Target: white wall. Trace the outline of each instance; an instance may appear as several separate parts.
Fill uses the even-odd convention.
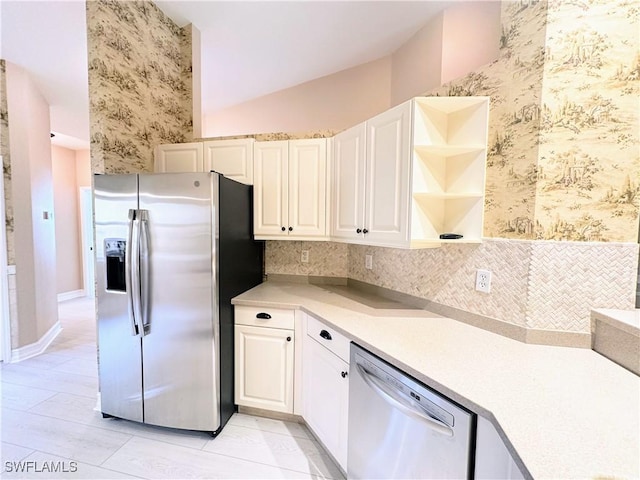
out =
[[[7,96],[10,127],[9,134],[11,159],[13,200],[15,224],[15,254],[18,324],[12,326],[13,348],[37,342],[57,321],[57,293],[54,287],[56,283],[55,230],[53,217],[43,218],[43,212],[53,213],[54,209],[50,135],[49,106],[24,70],[7,61]]]

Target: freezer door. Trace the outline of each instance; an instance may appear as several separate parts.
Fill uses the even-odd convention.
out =
[[[145,174],[139,176],[140,209],[147,216],[148,252],[141,252],[141,263],[146,254],[149,263],[142,283],[148,285],[148,305],[143,340],[143,378],[145,423],[169,427],[195,430],[216,431],[219,425],[219,404],[217,366],[217,312],[214,290],[216,244],[212,219],[218,214],[212,199],[218,197],[217,175],[205,173]]]
[[[143,421],[141,350],[141,338],[136,335],[129,312],[129,287],[126,277],[125,261],[129,250],[129,211],[137,208],[137,175],[95,175],[94,179],[95,193],[96,263],[97,291],[97,319],[99,362],[99,375],[102,413],[135,421]]]

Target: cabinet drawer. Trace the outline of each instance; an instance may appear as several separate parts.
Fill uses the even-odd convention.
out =
[[[307,319],[307,335],[332,352],[348,364],[350,359],[350,341],[344,336],[308,314]]]
[[[261,326],[273,328],[290,329],[294,329],[295,317],[295,310],[261,307],[235,306],[235,324],[240,325]]]

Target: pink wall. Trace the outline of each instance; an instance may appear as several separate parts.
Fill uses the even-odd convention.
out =
[[[229,135],[276,132],[302,132],[316,130],[342,130],[367,119],[389,108],[390,103],[390,57],[384,58],[346,70],[219,111],[213,115],[204,117],[203,137],[213,137]]]
[[[53,213],[53,190],[50,133],[49,106],[26,72],[16,65],[6,62],[7,103],[10,126],[9,137],[15,229],[15,254],[18,324],[12,324],[12,336],[15,348],[36,342],[56,324],[58,318],[56,289],[51,287],[56,284],[55,226],[52,218],[45,219],[43,213]]]
[[[79,201],[79,188],[77,180],[76,152],[62,147],[51,146],[54,198],[54,212],[56,247],[57,275],[57,293],[71,292],[83,289],[82,268],[82,250],[80,240]]]
[[[442,57],[443,19],[444,15],[440,14],[428,23],[403,45],[392,54],[391,95],[391,106],[394,106],[441,85]]]
[[[420,95],[497,59],[501,29],[500,19],[501,5],[499,1],[462,2],[449,8],[429,22],[390,56],[243,103],[217,112],[204,119],[203,138],[230,135],[281,132],[295,133],[318,130],[341,130],[355,125],[414,96]]]
[[[75,150],[76,174],[76,182],[78,187],[92,187],[92,175],[91,170],[90,151],[88,150]]]
[[[445,10],[443,18],[441,85],[465,75],[481,66],[489,64],[498,58],[501,32],[501,1],[482,1],[480,2],[467,2],[456,5]]]

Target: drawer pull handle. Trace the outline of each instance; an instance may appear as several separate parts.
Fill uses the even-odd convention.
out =
[[[323,329],[324,330],[321,330],[320,334],[319,334],[322,338],[327,340],[331,340],[332,338],[331,334],[327,331]]]
[[[341,377],[344,378],[346,378],[348,374],[346,371],[342,371],[341,373]]]
[[[271,319],[271,315],[267,313],[261,312],[256,315],[256,318],[260,319],[264,319],[267,320]]]
[[[293,339],[289,336],[286,338],[287,342],[289,342]]]

